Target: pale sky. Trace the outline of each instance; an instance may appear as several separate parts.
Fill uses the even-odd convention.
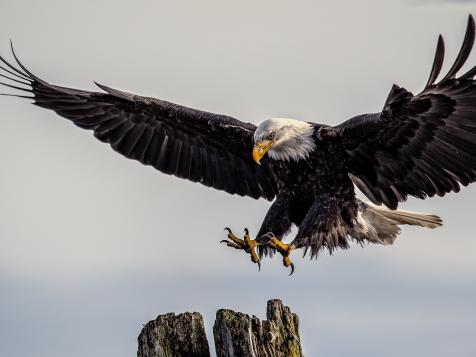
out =
[[[29,101],[0,97],[0,326],[0,356],[30,356],[67,357],[134,356],[137,347],[136,338],[143,324],[164,312],[202,311],[210,333],[216,309],[226,307],[263,317],[267,299],[280,298],[300,316],[304,352],[309,356],[476,356],[476,309],[476,186],[462,189],[459,194],[423,201],[411,199],[400,207],[441,215],[445,226],[435,231],[406,227],[394,246],[359,246],[311,261],[295,253],[296,273],[290,277],[278,258],[265,260],[260,273],[244,254],[217,243],[225,237],[223,227],[230,226],[239,234],[245,226],[256,234],[270,203],[234,196],[162,174],[125,158],[54,113],[29,105]],[[393,82],[417,93],[425,84],[430,71],[438,33],[444,34],[447,48],[446,70],[452,64],[463,38],[468,13],[476,14],[475,1],[291,1],[271,0],[211,1],[0,1],[0,53],[8,57],[10,37],[23,63],[39,76],[55,84],[94,90],[93,80],[120,89],[152,96],[256,123],[277,115],[334,125],[360,113],[380,111]],[[476,66],[476,49],[468,62]]]

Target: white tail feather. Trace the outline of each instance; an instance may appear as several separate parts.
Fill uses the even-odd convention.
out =
[[[369,206],[374,210],[381,214],[385,217],[392,220],[404,225],[414,225],[432,229],[442,226],[443,222],[439,216],[431,214],[423,214],[409,211],[399,210],[390,210],[382,207],[374,206]]]
[[[357,222],[359,226],[354,228],[353,236],[359,239],[381,244],[392,244],[400,232],[399,225],[410,225],[419,226],[432,229],[442,226],[443,223],[441,218],[435,215],[429,214],[423,214],[414,212],[399,210],[393,210],[360,201]]]

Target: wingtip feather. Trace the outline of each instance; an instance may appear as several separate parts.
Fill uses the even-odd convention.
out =
[[[13,43],[10,39],[10,45],[13,57],[18,65],[24,72],[24,73],[18,70],[17,71],[21,73],[25,76],[29,78],[43,83],[43,81],[37,77],[26,68],[21,62],[16,54],[16,53],[13,46]]]
[[[434,61],[432,67],[428,81],[425,87],[425,89],[433,85],[441,71],[444,62],[445,48],[444,40],[442,35],[440,34],[438,37],[437,45],[435,53]]]
[[[474,18],[470,13],[468,20],[464,39],[461,48],[455,61],[453,65],[444,78],[439,83],[443,83],[448,80],[455,78],[457,73],[465,63],[469,56],[473,47],[475,39],[475,27],[476,29]]]

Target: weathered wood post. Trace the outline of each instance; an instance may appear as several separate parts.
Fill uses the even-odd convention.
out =
[[[302,357],[303,355],[300,343],[299,331],[298,327],[299,323],[298,316],[290,311],[290,308],[282,304],[281,300],[269,300],[267,306],[267,320],[263,321],[254,316],[252,317],[242,313],[224,309],[218,311],[214,328],[214,334],[217,357],[245,356],[274,357]]]
[[[203,319],[200,313],[193,313],[187,312],[177,315],[171,313],[163,315],[159,315],[156,320],[152,320],[144,326],[138,338],[138,348],[137,357],[210,357],[209,345],[206,337]]]
[[[217,357],[303,357],[300,341],[297,315],[291,312],[289,307],[283,305],[281,300],[269,300],[267,306],[267,320],[261,321],[256,317],[226,309],[217,310],[215,323],[213,330]],[[139,347],[137,357],[209,357],[210,353],[202,316],[198,313],[185,313],[177,315],[171,314],[161,315],[155,320],[151,321],[144,326],[138,338]]]

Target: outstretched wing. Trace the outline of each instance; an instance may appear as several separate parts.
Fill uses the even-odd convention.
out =
[[[403,201],[410,195],[420,198],[460,191],[460,185],[465,186],[476,180],[476,92],[476,66],[460,77],[455,77],[470,54],[475,38],[475,22],[470,15],[463,44],[455,62],[445,77],[440,82],[435,83],[442,67],[444,55],[444,42],[440,35],[434,61],[428,82],[424,90],[416,96],[404,89],[394,85],[381,113],[364,115],[353,118],[332,129],[333,135],[338,137],[350,157],[350,172],[354,182],[365,195],[375,204],[384,204],[390,208],[396,209],[399,201]]]
[[[32,94],[17,97],[32,98],[37,106],[49,109],[70,120],[79,127],[93,131],[96,138],[111,145],[114,150],[131,159],[135,159],[146,165],[150,165],[162,172],[203,184],[233,194],[271,200],[276,195],[277,187],[269,162],[265,161],[260,167],[253,162],[251,154],[255,126],[230,117],[197,110],[153,98],[139,96],[99,85],[104,92],[91,92],[52,85],[35,76],[22,65],[11,48],[19,69],[0,57],[0,76],[12,82],[0,84]]]

